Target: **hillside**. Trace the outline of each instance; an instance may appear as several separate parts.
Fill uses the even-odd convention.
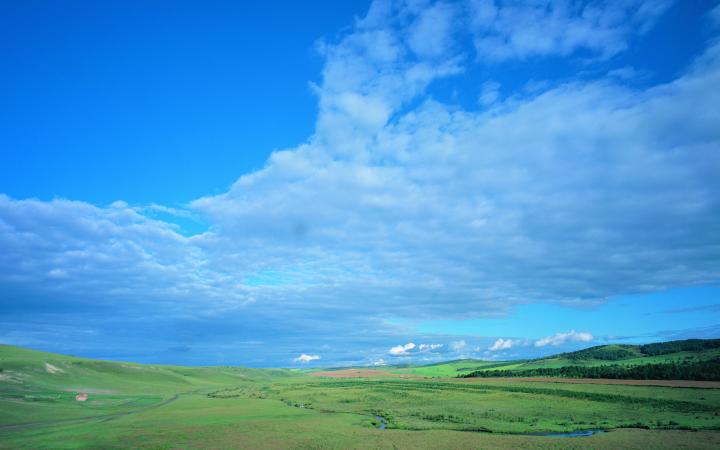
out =
[[[8,423],[63,418],[83,417],[96,414],[121,413],[146,406],[151,408],[183,393],[252,381],[298,376],[295,372],[284,369],[253,369],[234,367],[188,367],[138,364],[134,363],[101,361],[49,353],[0,344],[0,423]],[[77,394],[88,394],[88,400],[81,402],[75,400]]]
[[[720,380],[720,339],[706,340],[693,339],[641,345],[608,345],[598,346],[574,352],[560,354],[521,363],[514,362],[489,368],[481,368],[469,373],[457,373],[458,376],[472,377],[539,376],[555,376],[589,378],[660,379]]]

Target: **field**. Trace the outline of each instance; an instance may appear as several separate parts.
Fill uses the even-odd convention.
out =
[[[464,361],[425,367],[432,375],[422,375],[422,368],[359,369],[310,374],[287,369],[250,369],[227,367],[196,368],[103,362],[0,346],[0,448],[461,448],[720,448],[720,389],[596,384],[559,383],[555,380],[430,378],[463,370]],[[608,430],[588,437],[555,437],[535,435],[595,429]],[[88,394],[87,401],[77,401],[76,394]]]

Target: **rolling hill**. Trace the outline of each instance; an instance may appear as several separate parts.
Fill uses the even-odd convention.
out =
[[[707,340],[691,339],[641,345],[618,344],[598,346],[574,352],[560,354],[523,362],[510,362],[489,367],[480,367],[476,370],[457,374],[464,377],[558,376],[585,378],[661,379],[708,380],[720,380],[720,339]]]

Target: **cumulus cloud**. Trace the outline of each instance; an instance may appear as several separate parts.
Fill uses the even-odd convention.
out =
[[[322,358],[318,355],[308,355],[303,353],[299,356],[293,359],[294,362],[307,363],[317,360],[321,359]]]
[[[433,352],[443,347],[443,344],[421,344],[417,345],[411,342],[404,345],[400,345],[394,346],[388,351],[388,354],[394,356],[407,356]]]
[[[416,345],[413,343],[407,343],[409,344],[395,346],[391,348],[388,352],[388,354],[395,356],[399,356],[408,355],[409,353],[408,352],[416,348]]]
[[[636,33],[644,33],[651,29],[655,22],[672,4],[673,0],[634,0],[619,2],[589,2],[582,0],[553,0],[541,2],[530,0],[521,1],[509,0],[472,0],[470,6],[475,45],[479,58],[493,60],[522,59],[535,56],[568,55],[579,50],[590,51],[605,59],[627,49],[629,37]]]
[[[460,340],[458,341],[454,341],[450,343],[450,349],[453,351],[459,351],[465,348],[466,344],[465,340]]]
[[[498,338],[488,349],[490,351],[494,351],[507,350],[524,344],[524,340],[518,340]]]
[[[458,32],[453,26],[453,21],[454,17],[457,13],[454,6],[448,3],[437,3],[428,7],[424,5],[420,6],[421,9],[417,18],[411,26],[409,31],[408,44],[411,50],[421,56],[433,58],[441,56],[447,53],[452,44],[452,34]]]
[[[556,346],[568,343],[585,342],[589,342],[593,340],[593,335],[587,332],[577,332],[573,330],[565,333],[560,332],[550,336],[540,339],[535,342],[535,347],[542,347],[550,345]]]

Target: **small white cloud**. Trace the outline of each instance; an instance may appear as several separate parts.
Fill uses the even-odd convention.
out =
[[[520,340],[506,339],[501,338],[496,340],[494,344],[490,346],[488,350],[493,351],[506,350],[519,345],[522,345],[524,341]]]
[[[298,357],[293,359],[293,361],[303,363],[308,363],[312,361],[321,359],[322,358],[318,355],[308,355],[303,353],[299,356]]]
[[[462,349],[466,346],[466,342],[463,340],[459,340],[461,341],[455,341],[450,343],[450,346],[451,350],[456,351],[458,351]]]
[[[443,347],[445,344],[421,344],[417,345],[411,342],[404,345],[398,345],[391,348],[388,352],[389,355],[396,356],[407,356],[412,354],[417,355],[421,353],[425,353],[432,352]]]
[[[607,75],[611,77],[626,81],[631,80],[639,80],[647,78],[650,74],[645,71],[641,71],[629,66],[620,68],[609,71]]]
[[[593,340],[592,334],[585,332],[577,332],[573,330],[565,333],[558,333],[541,339],[535,342],[535,347],[543,347],[549,345],[555,346],[572,342],[589,342]]]
[[[428,351],[432,351],[440,348],[443,347],[443,344],[420,344],[418,348],[421,352]]]
[[[68,273],[66,270],[62,269],[54,268],[55,269],[51,269],[48,273],[48,276],[52,278],[58,278],[58,279],[62,278],[66,278],[68,277]]]
[[[414,349],[417,346],[415,344],[411,342],[404,345],[400,345],[392,347],[388,352],[388,354],[395,356],[400,356],[407,355],[409,351]]]
[[[371,363],[375,366],[382,366],[386,365],[386,361],[385,363],[384,359],[381,358]]]

